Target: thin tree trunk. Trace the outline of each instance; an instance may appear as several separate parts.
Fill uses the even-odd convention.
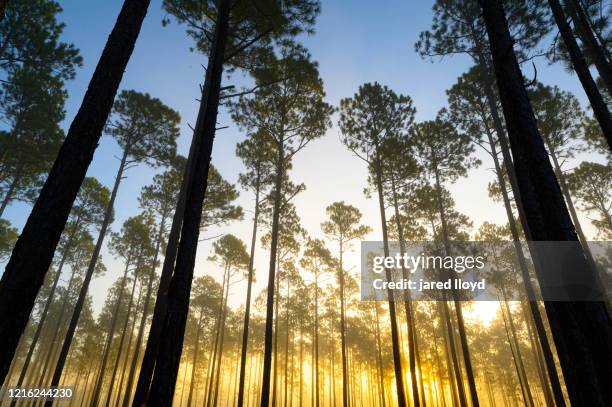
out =
[[[339,263],[340,299],[340,325],[341,347],[342,377],[343,407],[348,407],[348,390],[347,367],[346,344],[346,333],[345,310],[345,298],[344,289],[345,285],[343,263],[343,243],[341,240],[340,245]]]
[[[471,362],[469,349],[463,316],[462,307],[457,292],[453,289],[452,293],[455,307],[455,311],[457,318],[457,322],[459,333],[459,337],[464,360],[472,404],[476,407],[478,407],[479,403],[475,380]],[[444,243],[446,255],[451,255],[451,249],[447,223],[442,200],[443,199],[439,174],[437,165],[435,171],[436,190]],[[453,279],[457,279],[453,269],[450,273]],[[452,331],[448,334],[452,334]]]
[[[130,354],[131,346],[137,319],[138,313],[138,309],[141,300],[143,287],[141,286],[139,290],[138,298],[136,304],[134,317],[132,321],[132,325],[130,330],[130,334],[128,338],[126,351],[120,377],[118,383],[117,391],[117,395],[115,401],[114,406],[119,406],[120,402],[122,399],[121,395],[125,392],[123,384],[125,375],[127,370],[127,366]],[[110,397],[110,391],[109,393],[109,399]]]
[[[113,372],[109,384],[105,403],[105,407],[109,407],[113,392],[116,376],[120,363],[125,337],[129,323],[132,310],[133,300],[138,278],[139,269],[141,265],[139,261],[134,275],[134,279],[128,303],[125,321],[121,333],[120,341],[118,345],[116,358],[113,367]],[[131,340],[131,335],[128,343],[128,354],[129,352],[129,347]],[[137,305],[140,300],[138,299]]]
[[[216,370],[216,380],[214,392],[214,400],[213,407],[217,407],[218,402],[219,398],[219,387],[221,372],[221,365],[223,358],[223,352],[225,333],[225,326],[227,315],[229,290],[230,282],[230,268],[228,265],[227,270],[227,280],[224,303],[223,309],[222,320],[220,327],[220,336],[218,356],[218,360]]]
[[[498,86],[514,157],[517,179],[529,229],[535,241],[578,241],[559,187],[549,162],[524,85],[518,62],[512,48],[512,41],[501,3],[497,0],[480,0],[490,43]],[[609,385],[612,381],[612,373],[609,368],[612,363],[612,322],[605,303],[601,301],[583,302],[545,302],[545,304],[557,350],[566,381],[566,385],[572,404],[580,405],[603,406],[612,404],[612,390]],[[597,287],[597,281],[594,271],[590,269],[579,247],[575,246],[573,251],[567,259],[573,262],[563,275],[558,274],[557,256],[552,253],[538,253],[538,260],[544,264],[540,271],[536,268],[542,286],[546,287],[552,279],[565,283],[569,277],[574,281],[582,281],[586,286]]]
[[[576,73],[588,98],[595,116],[601,127],[603,134],[607,141],[609,147],[612,151],[612,118],[605,102],[591,74],[587,63],[577,43],[559,0],[548,0],[552,13],[570,57],[571,62]]]
[[[101,395],[102,387],[106,366],[110,353],[116,326],[118,319],[120,307],[123,300],[124,292],[128,277],[129,259],[128,259],[120,287],[118,297],[116,301],[105,345],[101,364],[94,389],[92,401],[92,405],[98,406],[97,405]]]
[[[149,279],[144,307],[136,342],[135,353],[130,368],[130,372],[122,405],[122,407],[128,407],[131,395],[134,378],[139,356],[147,318],[149,311],[149,306],[153,284],[155,277],[155,270],[157,267],[159,252],[163,238],[163,234],[165,226],[166,216],[161,216],[156,243],[155,253]]]
[[[86,299],[89,285],[97,264],[97,262],[107,230],[113,215],[114,204],[121,181],[122,180],[130,148],[126,145],[115,180],[110,199],[105,212],[104,219],[101,226],[96,244],[86,272],[85,276],[72,316],[60,353],[52,379],[51,386],[57,386],[61,377],[68,353],[77,327],[78,321]],[[52,400],[45,401],[45,406],[49,407],[53,404]]]
[[[379,310],[378,301],[375,301],[376,325],[376,337],[377,351],[376,349],[377,357],[377,361],[379,380],[380,391],[379,392],[380,400],[382,407],[386,407],[385,387],[384,382],[384,371],[382,363],[382,342],[380,336]]]
[[[21,171],[19,171],[15,176],[12,181],[2,202],[0,205],[0,218],[1,218],[10,201],[11,201],[19,183],[22,177]]]
[[[249,328],[250,313],[252,289],[254,266],[254,261],[256,242],[259,213],[260,178],[260,173],[258,170],[255,191],[255,204],[253,220],[253,226],[250,253],[248,268],[248,272],[247,291],[245,303],[245,312],[243,328],[240,364],[240,369],[238,389],[237,407],[243,407],[244,399],[245,368],[248,348]]]
[[[273,317],[275,293],[276,269],[276,259],[277,255],[281,199],[282,195],[283,166],[284,158],[284,149],[283,140],[280,140],[280,144],[278,147],[278,153],[274,197],[274,203],[272,219],[270,258],[267,291],[266,320],[264,342],[264,351],[263,372],[261,390],[260,407],[268,407],[270,402],[270,386],[272,362],[273,328]]]
[[[188,407],[190,407],[192,404],[195,380],[196,378],[196,366],[198,361],[199,345],[199,341],[202,328],[200,326],[203,314],[203,310],[201,308],[196,327],[197,331],[194,346],[194,353],[193,358],[191,375],[190,382],[190,386],[187,404]]]
[[[229,28],[229,20],[230,4],[229,0],[219,0],[218,15],[213,46],[209,59],[209,67],[206,74],[210,87],[205,87],[195,128],[194,135],[201,143],[194,155],[193,171],[187,191],[184,219],[174,272],[169,286],[167,310],[162,330],[165,334],[161,339],[156,361],[156,365],[148,400],[150,406],[166,406],[172,402],[181,353],[188,310],[193,273],[200,229],[200,222],[207,184],[208,172],[216,125],[225,49]]]
[[[106,44],[80,108],[72,123],[54,164],[19,238],[15,246],[0,283],[0,347],[3,351],[0,356],[0,383],[4,380],[19,340],[26,326],[37,294],[51,263],[55,249],[91,160],[110,112],[116,92],[132,52],[148,7],[150,0],[125,0],[118,18]]]
[[[209,369],[207,381],[206,407],[210,407],[212,402],[213,387],[216,374],[217,354],[218,354],[221,331],[222,321],[224,313],[224,303],[223,299],[224,297],[225,285],[228,283],[226,278],[227,274],[224,269],[224,271],[221,294],[221,298],[219,306],[218,316],[215,327],[215,336],[209,359]]]
[[[580,1],[576,0],[571,0],[566,3],[567,9],[574,24],[581,41],[587,52],[594,64],[610,95],[612,95],[612,66],[610,61],[606,57],[604,50],[595,37]]]
[[[406,397],[404,390],[404,376],[402,372],[401,357],[398,335],[397,319],[396,315],[394,295],[392,289],[387,290],[391,328],[392,349],[397,391],[398,405],[401,407],[407,406]],[[382,181],[382,173],[380,159],[376,158],[376,174],[380,213],[383,236],[384,256],[389,257],[389,249],[387,229]],[[391,270],[385,267],[386,278],[389,282],[393,281],[391,274]]]
[[[409,350],[409,364],[410,368],[412,393],[414,407],[420,407],[419,389],[417,380],[416,361],[415,330],[415,324],[410,295],[409,291],[405,289],[404,298],[404,304],[408,330]],[[399,246],[400,250],[400,254],[403,258],[405,251],[405,246],[403,230],[401,223],[398,199],[395,182],[395,178],[391,175],[391,185],[396,222],[396,226],[398,233]],[[402,265],[401,270],[403,279],[408,280],[408,276],[406,268]],[[423,394],[423,402],[425,398]]]
[[[40,318],[37,324],[37,327],[31,342],[18,380],[15,386],[17,387],[21,387],[24,379],[39,338],[46,320],[47,315],[51,304],[67,257],[69,252],[77,230],[79,226],[79,218],[77,218],[70,233],[59,264],[51,289]]]

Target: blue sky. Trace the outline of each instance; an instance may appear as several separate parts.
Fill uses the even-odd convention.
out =
[[[422,60],[414,51],[414,44],[420,31],[430,28],[432,2],[385,0],[375,2],[359,0],[347,1],[323,1],[322,12],[317,21],[315,35],[301,39],[319,65],[329,103],[337,105],[341,98],[353,95],[359,85],[365,82],[377,81],[411,97],[417,109],[417,120],[431,119],[446,103],[445,92],[470,65],[470,60],[464,56],[447,57],[434,63]],[[162,28],[161,20],[164,16],[160,0],[153,0],[120,88],[148,92],[179,112],[182,117],[179,151],[185,155],[191,135],[188,123],[194,123],[201,80],[206,57],[190,51],[192,41],[176,22]],[[364,213],[364,222],[373,227],[370,240],[380,240],[380,230],[376,202],[365,198],[362,191],[366,183],[366,168],[339,141],[339,132],[334,120],[334,125],[323,138],[313,142],[296,157],[292,177],[297,182],[304,182],[308,189],[296,198],[296,205],[305,227],[313,236],[320,233],[319,223],[325,218],[325,207],[334,201],[343,200],[356,206]],[[118,0],[58,0],[64,9],[59,19],[67,24],[62,40],[74,43],[81,51],[85,63],[75,79],[67,84],[69,96],[66,106],[67,113],[64,128],[68,126],[80,104],[87,85],[122,3]],[[483,165],[451,187],[459,210],[470,216],[476,229],[485,220],[505,222],[503,208],[488,198],[485,185],[493,179],[490,160],[482,154]],[[235,183],[242,166],[234,154],[235,144],[245,137],[223,111],[218,122],[231,127],[218,132],[213,152],[213,162],[225,178]],[[142,165],[129,171],[119,191],[116,206],[116,220],[111,229],[117,231],[125,219],[138,213],[137,197],[142,186],[150,182],[155,171]],[[97,150],[89,173],[111,188],[118,163],[119,146],[109,137],[104,136]],[[585,97],[575,76],[570,76],[559,66],[550,66],[544,61],[538,61],[538,79],[547,84],[555,84],[575,94],[584,105]],[[119,275],[120,265],[104,248],[103,257],[109,271],[91,286],[96,306],[102,303],[108,287]],[[247,211],[247,221],[226,226],[221,232],[233,233],[249,242],[249,222],[252,197],[244,191],[238,201]],[[206,260],[210,247],[210,241],[200,244],[196,274],[219,274]],[[7,209],[6,216],[18,227],[22,226],[29,212],[28,205],[16,204]],[[263,288],[266,254],[261,248],[257,251],[256,264],[259,274],[257,286]],[[594,233],[585,217],[583,222],[588,235]],[[348,261],[358,265],[356,253]],[[218,231],[208,231],[206,235],[216,235]],[[234,83],[242,84],[245,80],[237,79]]]

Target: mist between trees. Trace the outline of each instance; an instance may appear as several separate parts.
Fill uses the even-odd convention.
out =
[[[412,38],[393,38],[404,46],[414,40],[414,54],[434,63],[459,54],[470,63],[447,90],[443,107],[429,118],[416,121],[417,108],[427,103],[373,79],[358,85],[334,104],[325,92],[339,84],[326,80],[305,39],[317,32],[326,3],[316,0],[163,0],[160,31],[179,26],[203,68],[200,81],[189,84],[196,92],[195,119],[181,135],[184,112],[168,105],[159,82],[150,84],[150,91],[120,88],[146,18],[152,15],[150,0],[124,0],[83,94],[67,94],[67,86],[82,66],[81,50],[65,40],[61,4],[53,0],[0,1],[0,259],[4,268],[0,285],[0,381],[4,387],[71,387],[70,406],[385,406],[612,406],[612,321],[610,310],[612,216],[611,7],[605,0],[432,0],[431,27]],[[343,184],[328,187],[347,195],[359,190],[368,201],[354,202],[330,193],[317,214],[299,201],[307,189],[329,184],[327,178],[305,184],[295,167],[306,150],[331,139],[363,172]],[[474,222],[458,203],[474,201],[467,191],[451,192],[455,185],[485,167],[491,182],[480,187],[504,216],[501,222]],[[582,106],[575,95],[537,75],[537,67],[559,63],[575,74],[589,106]],[[417,295],[410,290],[372,289],[373,282],[407,281],[413,278],[439,284],[458,279],[466,283]],[[452,261],[415,271],[386,265],[384,259],[425,254]],[[107,186],[88,171],[100,142],[115,144],[117,157],[103,157]],[[130,212],[124,215],[121,191],[134,190],[136,167],[151,171]],[[233,155],[213,148],[217,133],[230,126],[241,134]],[[100,309],[93,306],[92,291],[103,274],[112,281]],[[2,394],[2,405],[53,405],[56,400],[9,400]],[[28,218],[20,229],[10,213],[25,206]],[[363,240],[360,276],[350,260]],[[330,152],[308,165],[342,162]],[[66,100],[82,100],[72,117],[66,117]],[[189,149],[183,156],[176,150],[179,137],[187,137]],[[163,79],[171,84],[182,79],[170,74]],[[371,210],[356,207],[371,201]],[[371,62],[392,65],[391,59]]]

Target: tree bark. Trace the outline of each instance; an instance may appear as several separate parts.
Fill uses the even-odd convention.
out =
[[[194,352],[192,364],[192,368],[190,380],[190,385],[188,398],[187,403],[187,407],[192,407],[193,394],[195,385],[196,377],[196,366],[198,361],[199,345],[200,335],[203,328],[200,326],[203,314],[203,310],[201,308],[196,327],[197,331],[195,340],[194,345]]]
[[[571,0],[566,3],[567,9],[574,24],[581,41],[586,49],[606,87],[610,95],[612,95],[612,67],[611,62],[607,59],[601,44],[599,44],[593,33],[583,8],[579,0]]]
[[[404,389],[404,377],[401,364],[401,356],[394,296],[392,289],[387,290],[391,326],[392,348],[395,376],[396,380],[398,404],[401,407],[407,406],[406,397]],[[376,174],[379,205],[381,220],[381,224],[383,235],[384,256],[389,258],[389,249],[386,217],[383,192],[382,177],[382,170],[379,156],[376,156]],[[385,268],[386,278],[388,282],[393,281],[390,268]]]
[[[4,379],[20,337],[26,326],[37,294],[52,260],[55,249],[91,160],[112,106],[113,100],[132,52],[148,7],[150,0],[125,0],[123,6],[96,68],[81,106],[73,121],[55,162],[18,240],[0,282],[0,347],[3,351],[0,356],[0,383]]]
[[[10,201],[11,201],[19,183],[22,177],[21,170],[14,176],[13,181],[12,181],[2,202],[0,205],[0,218],[1,218]]]
[[[454,302],[458,328],[459,332],[459,338],[463,355],[472,403],[475,407],[479,407],[479,402],[470,355],[462,309],[461,302],[455,289],[454,288],[452,293]],[[436,190],[440,217],[442,228],[445,251],[447,256],[451,255],[451,249],[445,212],[443,206],[441,184],[438,168],[436,165],[435,170],[435,176]],[[456,279],[456,275],[453,269],[450,273],[453,279]],[[452,330],[449,334],[452,335]]]
[[[181,353],[188,310],[193,273],[200,229],[200,222],[207,184],[208,172],[215,133],[223,66],[223,62],[229,27],[230,0],[219,0],[219,13],[215,30],[215,35],[206,75],[211,87],[205,87],[199,111],[194,134],[201,144],[194,155],[193,172],[187,191],[184,219],[174,272],[168,290],[168,299],[167,310],[162,330],[165,334],[161,339],[156,361],[156,365],[148,400],[150,406],[166,406],[172,402]]]
[[[165,213],[161,217],[157,236],[155,250],[152,267],[148,284],[146,298],[137,338],[134,359],[133,357],[123,402],[121,407],[128,407],[131,395],[132,387],[141,346],[148,314],[149,306],[153,284],[155,277],[155,271],[157,267],[159,253],[163,239],[163,235],[165,228],[166,216],[170,215]],[[151,339],[153,325],[153,321],[149,332],[149,339]],[[165,261],[167,260],[168,252],[168,248],[167,249]],[[161,288],[162,284],[163,277],[160,281],[160,290]],[[143,377],[142,369],[139,377]],[[174,228],[174,220],[173,218],[172,228]],[[170,245],[170,237],[168,243],[168,247]],[[178,230],[174,232],[178,235]],[[158,290],[158,299],[160,294]],[[172,264],[175,262],[172,259]],[[170,267],[170,274],[172,270]],[[173,216],[176,218],[176,214]]]
[[[127,309],[126,317],[124,323],[121,333],[120,341],[118,345],[116,359],[113,368],[113,372],[108,386],[107,395],[105,403],[105,407],[109,407],[112,396],[116,376],[120,362],[122,352],[128,325],[130,320],[130,316],[132,309],[134,295],[137,283],[139,269],[142,264],[138,264],[136,267],[135,273]],[[128,342],[128,354],[129,352],[129,346],[131,339]],[[127,353],[126,356],[127,359]]]
[[[413,401],[414,407],[420,407],[419,389],[417,380],[416,361],[415,330],[414,314],[412,308],[411,300],[409,291],[405,289],[404,300],[404,304],[407,323],[408,327],[409,351],[409,363],[411,375],[411,384],[413,396]],[[395,210],[396,226],[398,235],[400,254],[403,258],[405,251],[405,246],[403,230],[401,223],[398,199],[396,187],[395,183],[395,179],[392,174],[391,179],[391,184],[394,212]],[[401,266],[402,278],[408,281],[408,275],[405,267]],[[423,402],[425,398],[423,394]]]
[[[518,186],[532,237],[537,241],[563,241],[576,242],[573,253],[568,253],[567,260],[573,263],[563,274],[556,273],[560,266],[554,253],[538,253],[538,258],[543,267],[536,271],[543,287],[555,280],[565,283],[569,280],[582,281],[588,286],[597,287],[596,276],[589,266],[577,242],[577,237],[537,127],[535,117],[529,101],[515,53],[502,6],[498,0],[480,0],[487,29],[499,91],[513,154]],[[609,368],[612,363],[612,323],[604,301],[580,302],[576,301],[556,302],[545,302],[545,304],[557,350],[566,381],[566,385],[572,404],[580,405],[603,406],[612,404],[612,390],[609,385],[612,380],[612,373]]]
[[[160,340],[168,302],[168,289],[173,273],[185,210],[187,189],[191,178],[192,168],[195,152],[198,147],[198,140],[194,136],[191,143],[186,164],[183,173],[183,177],[169,233],[156,299],[154,306],[152,319],[137,383],[132,402],[132,407],[140,407],[145,403],[150,387],[156,360],[158,353]],[[208,85],[204,83],[204,90]]]
[[[532,238],[520,194],[520,190],[516,179],[516,173],[505,133],[493,90],[493,78],[489,72],[493,69],[485,62],[483,43],[477,42],[477,62],[484,86],[486,99],[492,116],[495,131],[498,137],[503,158],[503,163],[506,169],[521,223],[532,256],[538,256],[531,242]],[[509,219],[511,231],[521,267],[521,271],[529,303],[541,348],[543,352],[547,370],[555,400],[558,407],[565,407],[565,401],[554,359],[537,302],[534,288],[527,270],[522,264],[526,260],[521,246],[516,244],[520,239],[511,209],[508,213],[509,203],[509,198],[506,204],[506,212]],[[506,185],[503,176],[500,180],[500,187]],[[536,257],[534,257],[534,267],[540,267]],[[505,189],[507,196],[507,188],[501,188],[503,194]]]
[[[71,231],[60,261],[51,289],[40,318],[37,324],[37,327],[31,342],[18,380],[15,386],[18,387],[22,386],[28,368],[42,331],[51,304],[60,278],[61,273],[79,225],[79,218],[77,218]],[[13,407],[14,403],[10,403]]]
[[[612,118],[605,102],[589,70],[588,65],[577,43],[559,0],[548,0],[554,18],[569,54],[573,66],[592,107],[594,114],[602,129],[603,134],[607,141],[609,147],[612,151]]]
[[[281,140],[278,150],[274,197],[274,203],[272,219],[271,240],[269,269],[267,290],[266,321],[265,328],[264,347],[263,375],[262,379],[260,405],[262,407],[268,407],[270,402],[270,388],[272,361],[273,329],[273,317],[275,293],[276,269],[276,261],[278,245],[279,226],[280,216],[280,208],[282,193],[284,151],[283,140]]]
[[[109,202],[105,211],[104,219],[101,226],[96,244],[86,272],[85,276],[72,316],[62,347],[51,382],[51,386],[58,386],[68,354],[77,326],[80,315],[86,299],[89,285],[92,277],[95,270],[104,239],[113,214],[114,204],[123,175],[129,153],[129,147],[126,147],[124,151],[115,181]],[[49,407],[53,404],[52,400],[45,401],[45,406]]]
[[[243,407],[245,388],[244,390],[246,360],[248,348],[249,328],[250,312],[252,289],[254,266],[254,261],[258,222],[259,215],[260,175],[258,171],[255,190],[255,206],[253,220],[253,226],[248,270],[247,293],[245,303],[245,314],[243,327],[241,351],[240,364],[240,369],[238,389],[237,407]]]
[[[124,275],[121,283],[117,300],[114,309],[105,345],[103,353],[102,359],[93,393],[93,396],[91,404],[97,406],[102,390],[102,383],[104,378],[106,366],[109,357],[119,313],[119,311],[123,298],[125,286],[127,282],[128,274],[129,260],[126,264]]]

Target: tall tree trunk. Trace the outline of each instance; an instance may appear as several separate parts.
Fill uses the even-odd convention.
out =
[[[47,315],[51,304],[65,263],[80,223],[80,217],[77,217],[70,233],[64,249],[62,255],[51,289],[40,318],[37,324],[37,327],[31,342],[18,380],[15,386],[18,387],[22,386],[28,368],[39,338],[46,320]]]
[[[117,394],[115,400],[114,406],[119,406],[122,397],[121,397],[125,390],[123,384],[125,375],[127,370],[127,366],[131,350],[132,341],[134,334],[138,313],[138,309],[141,302],[143,286],[141,285],[135,307],[135,313],[130,330],[130,334],[128,338],[121,374],[119,378],[117,389]],[[109,400],[111,393],[109,390]],[[108,398],[107,403],[108,405]]]
[[[186,196],[192,172],[192,168],[195,152],[198,147],[198,139],[193,136],[186,164],[183,172],[183,176],[171,225],[165,252],[151,323],[135,391],[132,402],[132,407],[140,407],[145,403],[150,387],[160,343],[162,330],[167,308],[168,298],[168,289],[173,273],[185,210]],[[204,90],[208,85],[204,83]]]
[[[348,407],[348,388],[347,367],[346,344],[346,332],[345,309],[345,287],[343,263],[343,243],[341,240],[340,245],[339,261],[340,301],[340,326],[341,348],[342,378],[343,407]]]
[[[514,324],[511,311],[504,291],[504,298],[503,302],[505,306],[506,310],[507,318],[515,348],[516,358],[520,373],[525,386],[525,392],[526,398],[531,406],[535,406],[529,383],[524,364],[522,355],[517,337],[516,328]]]
[[[382,361],[382,342],[380,336],[379,310],[378,301],[375,301],[376,325],[376,337],[377,351],[376,349],[377,357],[377,363],[380,389],[379,393],[380,397],[380,403],[382,407],[386,407],[385,387],[384,382],[384,371]]]
[[[37,294],[52,260],[55,249],[70,212],[72,206],[90,163],[111,109],[116,92],[133,49],[149,4],[151,0],[125,0],[118,18],[106,44],[80,108],[72,123],[54,164],[11,255],[0,283],[0,348],[4,350],[0,355],[0,383],[4,379],[20,337],[26,326]]]
[[[10,201],[11,201],[20,181],[22,177],[21,170],[14,176],[13,180],[9,186],[5,196],[0,206],[0,218],[1,218]]]
[[[209,359],[209,369],[207,381],[208,381],[206,393],[206,407],[210,407],[212,403],[213,387],[215,378],[217,358],[218,353],[223,315],[224,315],[224,302],[223,300],[226,283],[227,285],[226,273],[224,270],[221,294],[221,299],[219,306],[218,317],[215,326],[215,333],[214,340]]]
[[[315,362],[315,403],[316,407],[320,407],[319,381],[319,336],[318,331],[319,331],[318,308],[318,301],[319,303],[318,294],[319,290],[318,283],[318,276],[319,272],[318,269],[315,269],[315,293],[314,302],[315,306],[314,319],[314,340]]]
[[[121,407],[128,407],[131,395],[133,382],[140,352],[141,345],[144,334],[145,327],[148,314],[152,288],[155,277],[155,271],[157,267],[159,254],[164,234],[166,218],[169,214],[163,214],[160,220],[156,241],[155,250],[152,267],[150,273],[145,302],[140,324],[139,331],[137,336],[135,352],[131,366],[123,402]],[[151,332],[153,328],[153,321],[149,332],[149,339],[151,339]],[[143,372],[141,370],[139,378],[143,376]],[[160,279],[160,290],[163,282]],[[170,237],[167,244],[170,245]],[[174,226],[174,218],[173,220],[172,229]],[[175,263],[173,259],[171,263]],[[168,277],[166,281],[170,281]],[[168,247],[166,252],[168,254]],[[176,214],[173,216],[176,218]],[[172,270],[170,267],[170,273]]]
[[[459,338],[463,355],[472,404],[476,407],[479,407],[479,402],[471,360],[463,316],[462,307],[461,302],[455,289],[454,288],[452,293],[453,297],[459,333]],[[435,168],[435,177],[437,198],[442,229],[444,243],[446,255],[451,255],[451,249],[445,212],[442,200],[442,196],[441,183],[437,165]],[[456,279],[456,275],[452,269],[450,273],[453,279]],[[452,331],[448,333],[452,336]]]
[[[501,166],[497,157],[497,153],[494,141],[490,132],[487,132],[495,167],[495,171],[497,175],[515,249],[519,263],[521,274],[527,297],[538,335],[539,343],[542,349],[546,363],[546,367],[550,380],[555,400],[558,407],[565,407],[565,402],[550,345],[544,327],[541,314],[537,304],[535,290],[533,286],[529,272],[527,263],[520,240],[519,234],[509,197],[508,191]],[[497,111],[497,107],[495,107],[496,115],[499,122],[499,129],[496,129],[500,143],[505,143],[505,137]],[[506,163],[510,162],[509,152],[506,145],[505,152],[502,151]],[[551,403],[548,385],[546,383],[544,391],[549,404]],[[515,199],[521,198],[517,188],[512,187],[515,193]],[[527,236],[530,236],[528,226],[524,223],[523,228]],[[508,168],[508,173],[512,172],[512,176],[511,180],[515,180],[514,175],[514,168]],[[517,206],[521,215],[522,203],[517,201]],[[492,91],[486,93],[492,97]],[[523,221],[525,217],[519,215]]]
[[[548,2],[562,38],[567,49],[573,66],[589,100],[595,116],[601,127],[603,134],[607,141],[609,147],[612,151],[612,118],[605,102],[591,74],[587,63],[577,43],[559,0],[548,0]]]
[[[196,366],[198,361],[199,345],[200,335],[203,328],[200,326],[204,310],[200,309],[200,314],[196,326],[197,331],[195,340],[194,345],[194,352],[192,364],[192,368],[190,380],[190,385],[188,398],[187,402],[187,406],[191,407],[193,398],[194,386],[196,379]]]
[[[519,189],[530,231],[535,241],[564,241],[577,242],[577,237],[537,127],[535,117],[528,98],[519,66],[512,47],[512,39],[509,32],[502,5],[498,0],[480,0],[488,34],[498,86],[511,144]],[[566,381],[566,385],[572,404],[580,405],[603,406],[612,404],[612,390],[609,385],[612,380],[612,373],[609,368],[612,363],[612,322],[604,301],[580,302],[569,301],[563,302],[545,302],[545,304],[557,350]],[[579,247],[575,245],[575,250],[566,258],[573,262],[571,268],[566,268],[566,273],[558,275],[557,257],[552,253],[538,253],[538,260],[544,264],[537,272],[543,288],[551,281],[567,282],[569,278],[593,287],[597,287],[597,280]]]
[[[228,301],[230,281],[230,268],[228,265],[227,272],[227,280],[224,303],[223,307],[221,324],[220,327],[220,332],[219,349],[217,358],[218,358],[216,370],[216,380],[214,392],[214,401],[211,407],[217,407],[219,399],[219,386],[221,374],[221,366],[223,359],[223,355],[225,332],[225,327],[228,309],[227,305]]]
[[[268,407],[270,402],[270,388],[272,361],[273,329],[273,317],[275,293],[276,269],[276,263],[278,244],[280,213],[280,208],[282,193],[282,189],[284,154],[284,149],[283,140],[280,140],[280,144],[278,147],[278,152],[275,184],[274,197],[274,204],[272,218],[271,240],[270,249],[270,258],[266,301],[266,318],[264,342],[264,351],[263,372],[261,390],[260,407]]]
[[[121,284],[119,288],[119,293],[115,305],[103,353],[102,360],[98,373],[96,383],[93,392],[92,405],[98,406],[97,405],[101,395],[102,385],[104,379],[106,367],[110,353],[116,326],[118,320],[119,312],[123,298],[128,276],[129,261],[127,261]]]
[[[272,380],[273,380],[272,387],[272,398],[271,402],[272,406],[276,405],[277,398],[278,372],[278,344],[279,322],[280,298],[280,252],[278,252],[277,257],[276,264],[278,265],[279,271],[276,278],[275,299],[275,303],[274,330],[274,337],[273,352],[274,356],[273,363],[273,370],[274,374]]]
[[[155,369],[148,401],[151,406],[168,406],[172,401],[180,359],[188,310],[193,273],[198,243],[203,202],[205,197],[210,160],[215,133],[225,50],[229,28],[230,0],[219,0],[218,15],[212,50],[209,57],[209,66],[206,73],[206,82],[210,83],[210,87],[205,87],[195,128],[194,135],[201,143],[194,155],[192,174],[187,191],[184,217],[174,273],[169,285],[167,310],[162,330],[165,334],[161,338]]]
[[[107,230],[113,215],[114,204],[121,181],[122,180],[130,148],[126,145],[115,180],[111,196],[104,215],[104,219],[101,226],[96,244],[86,272],[85,276],[72,316],[60,353],[52,379],[51,386],[57,386],[61,377],[66,360],[76,329],[80,315],[86,299],[89,285],[97,264],[97,262]],[[50,407],[54,401],[50,400],[45,402],[45,406]]]
[[[259,213],[260,178],[261,178],[260,172],[258,171],[256,180],[255,195],[255,206],[254,211],[252,235],[248,268],[248,272],[247,291],[245,303],[245,312],[242,336],[241,354],[240,361],[240,369],[238,389],[237,407],[243,407],[244,399],[244,394],[245,370],[248,347],[249,329],[250,312],[252,289],[254,266],[254,261],[256,242]]]
[[[535,249],[531,243],[532,239],[530,228],[521,198],[512,157],[498,108],[497,101],[493,90],[494,82],[490,72],[493,68],[486,62],[484,44],[475,38],[477,45],[477,62],[480,74],[483,81],[487,103],[491,112],[495,131],[497,135],[505,166],[523,230],[531,253],[534,258],[534,267],[540,267]],[[553,392],[557,406],[564,407],[565,401],[551,348],[545,330],[542,317],[536,301],[535,291],[529,273],[525,274],[526,269],[521,265],[521,270],[529,304],[544,357]],[[516,244],[520,240],[511,209],[509,216],[507,208],[512,235],[520,262],[525,258],[521,248]],[[500,184],[505,186],[505,182],[502,177]],[[506,208],[510,205],[508,201]]]
[[[406,397],[404,389],[404,376],[402,372],[401,359],[395,304],[393,290],[387,289],[391,328],[392,350],[397,391],[398,405],[401,407],[407,406]],[[383,192],[382,177],[382,170],[379,156],[376,159],[376,175],[380,214],[383,237],[384,256],[389,257],[389,249],[386,217]],[[389,282],[393,281],[390,268],[385,268],[386,278]]]
[[[612,67],[611,63],[607,58],[603,49],[602,44],[599,44],[592,30],[587,18],[584,10],[579,0],[571,0],[566,3],[567,9],[574,24],[579,37],[589,56],[593,62],[608,91],[612,96]]]
[[[63,299],[55,325],[52,336],[46,338],[46,339],[43,343],[48,342],[48,347],[46,348],[46,352],[40,351],[41,356],[39,357],[40,361],[37,360],[35,367],[30,375],[30,381],[32,384],[37,374],[40,373],[37,384],[41,388],[46,382],[52,361],[56,353],[56,349],[55,342],[59,335],[64,322],[63,318],[68,306],[69,295],[66,295]],[[77,270],[73,270],[70,277],[67,287],[68,294],[71,290]],[[45,356],[44,363],[42,366],[42,373],[40,370],[43,353]]]
[[[582,245],[584,253],[591,268],[597,273],[597,266],[588,245],[588,241],[584,233],[571,196],[569,188],[566,182],[565,176],[558,161],[557,154],[552,145],[545,140],[546,145],[553,162],[553,169],[559,184],[562,193],[565,199],[565,202],[576,231],[578,238]]]
[[[441,328],[446,333],[445,337],[445,341],[447,345],[447,362],[449,366],[449,375],[451,388],[455,402],[454,405],[458,404],[462,407],[468,407],[464,386],[461,369],[457,356],[455,340],[447,300],[442,301],[440,306],[442,310],[441,317],[447,326]],[[452,366],[448,358],[449,356],[452,362]]]
[[[109,407],[113,392],[116,376],[123,351],[123,347],[132,309],[133,301],[138,278],[138,273],[141,266],[140,261],[136,268],[136,269],[128,303],[125,321],[121,331],[121,335],[117,350],[117,352],[110,381],[108,386],[107,395],[105,402],[105,407]],[[128,342],[128,353],[129,351],[129,346],[130,342]]]
[[[419,389],[417,380],[416,361],[415,330],[415,324],[410,295],[409,291],[405,289],[404,300],[404,305],[408,329],[409,351],[409,364],[410,368],[412,393],[414,407],[420,407]],[[396,222],[396,226],[398,233],[399,246],[400,250],[400,254],[403,258],[405,251],[405,244],[403,232],[403,228],[401,223],[398,198],[395,182],[395,178],[392,176],[391,181],[391,185]],[[408,280],[408,276],[406,268],[402,266],[401,269],[403,279]],[[425,396],[422,400],[425,401]]]

